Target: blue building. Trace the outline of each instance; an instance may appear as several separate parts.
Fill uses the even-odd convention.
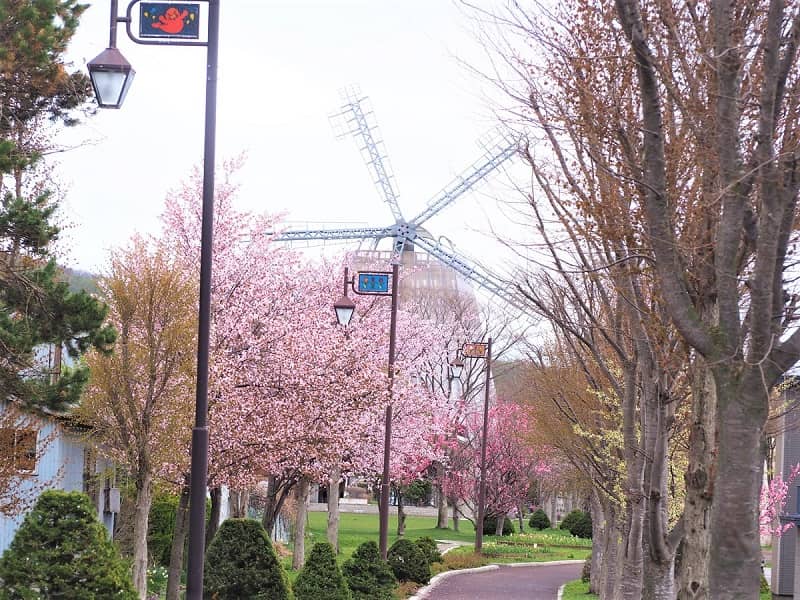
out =
[[[114,487],[114,470],[112,464],[98,455],[95,449],[86,441],[84,433],[65,418],[44,413],[21,412],[6,401],[0,401],[0,481],[4,482],[0,490],[0,505],[22,503],[29,508],[43,491],[50,489],[87,492],[98,510],[98,516],[111,535],[114,529],[115,517],[119,509],[119,490]],[[0,554],[8,547],[24,517],[25,511],[11,516],[0,513]]]

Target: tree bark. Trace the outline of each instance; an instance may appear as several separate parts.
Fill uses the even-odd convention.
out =
[[[506,518],[504,514],[498,514],[496,521],[495,536],[502,536],[503,529],[504,523]]]
[[[763,385],[756,376],[746,377],[744,385],[737,385],[733,374],[728,371],[729,367],[718,365],[714,368],[718,406],[717,417],[719,451],[714,488],[714,501],[711,507],[711,544],[709,560],[709,582],[710,596],[716,600],[734,600],[738,598],[758,598],[760,584],[760,541],[758,527],[758,501],[763,473],[763,429],[766,418],[768,399]],[[755,407],[753,400],[761,394],[763,401],[761,410]]]
[[[205,548],[207,549],[210,544],[220,525],[221,505],[221,489],[218,485],[209,490],[211,505],[206,527]]]
[[[452,508],[452,514],[453,532],[459,532],[459,522],[458,499],[455,497],[450,497],[450,504]]]
[[[713,380],[704,360],[696,355],[691,374],[692,421],[689,437],[688,465],[684,476],[685,484],[684,517],[685,533],[681,550],[681,560],[676,573],[678,588],[677,600],[709,600],[708,563],[710,548],[710,533],[709,526],[712,495],[712,476],[715,466],[715,426],[716,398]]]
[[[397,506],[398,516],[397,535],[400,537],[404,536],[405,531],[406,519],[406,515],[404,507],[403,499],[403,495],[399,485],[396,489],[397,497]]]
[[[149,475],[145,475],[137,482],[133,539],[133,563],[132,570],[134,586],[141,600],[145,600],[147,592],[147,578],[148,556],[147,539],[150,509],[152,502],[152,481]]]
[[[331,472],[329,480],[328,491],[327,537],[328,542],[332,545],[336,554],[340,553],[339,542],[339,524],[340,520],[339,499],[339,482],[341,478],[341,468],[337,465]]]
[[[605,552],[609,530],[607,522],[607,518],[600,500],[598,490],[593,486],[590,498],[590,509],[592,517],[593,527],[592,550],[590,566],[590,570],[589,593],[598,594],[601,587],[601,571],[605,556]]]
[[[437,479],[436,488],[438,496],[437,524],[436,529],[448,529],[448,520],[447,509],[448,505],[446,496],[443,489],[443,482],[445,475],[445,469],[443,463],[436,463],[436,467]]]
[[[249,491],[245,490],[229,490],[229,513],[232,518],[246,518],[248,515],[249,495]]]
[[[293,549],[292,567],[295,571],[299,570],[304,566],[305,548],[305,535],[307,516],[307,505],[309,486],[309,482],[308,478],[304,476],[300,480],[296,490],[297,507],[295,521],[294,550]]]
[[[179,600],[179,591],[183,564],[186,539],[188,531],[190,489],[188,484],[182,487],[179,502],[176,513],[175,524],[170,555],[170,562],[168,570],[168,580],[167,585],[166,600]]]

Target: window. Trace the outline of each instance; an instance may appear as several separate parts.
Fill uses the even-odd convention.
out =
[[[20,472],[35,472],[37,455],[36,451],[37,437],[37,430],[27,429],[0,428],[0,456],[4,457],[10,457],[13,470]]]

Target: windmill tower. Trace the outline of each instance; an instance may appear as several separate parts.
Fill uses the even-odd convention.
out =
[[[405,219],[398,202],[399,194],[384,145],[379,133],[373,111],[369,108],[368,99],[356,88],[349,88],[341,93],[344,103],[331,119],[339,138],[350,136],[355,138],[374,184],[392,214],[394,222],[387,225],[375,227],[329,228],[284,231],[274,238],[279,241],[344,240],[362,241],[373,240],[373,249],[369,251],[358,251],[356,260],[364,263],[382,261],[403,264],[409,274],[400,285],[409,292],[413,290],[430,292],[437,290],[468,291],[470,281],[513,304],[505,285],[491,274],[438,243],[423,226],[430,219],[452,204],[457,199],[471,190],[516,153],[518,140],[502,137],[485,146],[483,154],[428,202],[427,207],[412,219]],[[391,252],[377,251],[377,243],[384,238],[393,239]]]

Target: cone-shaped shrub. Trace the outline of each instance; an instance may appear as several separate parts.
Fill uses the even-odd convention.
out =
[[[390,600],[394,598],[393,591],[396,586],[396,580],[388,563],[380,558],[378,546],[374,541],[368,541],[361,544],[347,561],[342,565],[342,572],[351,591],[353,600]]]
[[[433,564],[435,562],[442,562],[442,556],[438,549],[437,545],[434,539],[428,536],[423,536],[415,540],[415,544],[423,551],[429,564]]]
[[[109,540],[104,526],[97,520],[95,510],[88,497],[84,493],[52,490],[43,493],[38,499],[33,509],[25,518],[9,547],[0,560],[0,599],[57,598],[65,600],[101,600],[112,599],[135,600],[139,597],[134,590],[128,566],[121,558],[113,543]]]
[[[406,539],[401,538],[396,541],[388,551],[387,558],[394,574],[399,581],[411,581],[423,584],[428,584],[431,576],[430,566],[423,551],[414,543]]]
[[[294,592],[297,600],[351,600],[351,594],[338,566],[332,545],[327,542],[319,542],[314,545],[293,586]]]
[[[208,548],[205,561],[204,598],[216,600],[239,600],[245,598],[263,600],[288,600],[292,598],[286,574],[277,559],[273,546],[260,522],[247,519],[229,519],[223,522]]]
[[[543,530],[551,527],[551,523],[549,518],[545,512],[540,508],[535,511],[531,516],[529,521],[529,525],[532,529]]]

